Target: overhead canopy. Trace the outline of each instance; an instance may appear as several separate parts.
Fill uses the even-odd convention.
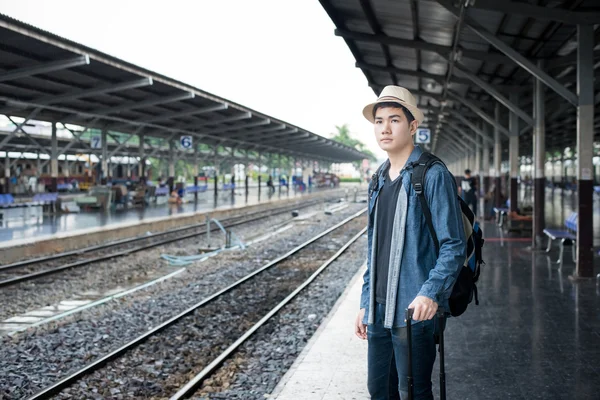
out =
[[[544,60],[540,70],[546,86],[546,148],[550,151],[561,151],[576,144],[576,83],[577,23],[600,24],[600,8],[597,1],[587,0],[565,1],[453,0],[319,0],[336,26],[335,34],[345,40],[373,90],[378,94],[385,85],[395,84],[409,88],[416,96],[426,115],[424,126],[432,129],[434,148],[456,143],[456,137],[467,143],[481,121],[493,120],[496,100],[502,104],[501,133],[507,135],[507,109],[519,111],[521,154],[531,154],[533,80],[526,68],[537,67],[537,60]],[[507,47],[514,50],[511,57],[497,49]],[[595,67],[599,66],[600,52],[595,51]],[[599,126],[600,113],[596,112],[595,128]],[[600,101],[596,80],[596,108]],[[600,35],[600,29],[595,29],[595,43]]]
[[[179,135],[192,135],[197,143],[234,149],[286,155],[312,160],[348,162],[365,158],[364,154],[354,149],[235,103],[73,42],[0,14],[0,114],[9,115],[44,121],[68,123],[86,127],[166,139],[179,139]],[[0,151],[9,142],[0,138]]]

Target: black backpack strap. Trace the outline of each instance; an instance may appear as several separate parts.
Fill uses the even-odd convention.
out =
[[[421,207],[433,240],[436,249],[436,253],[439,253],[439,242],[433,225],[431,212],[428,206],[424,191],[425,183],[425,176],[428,170],[433,164],[438,162],[444,164],[439,158],[427,152],[423,152],[417,161],[413,163],[413,170],[411,178],[411,183],[420,201]]]

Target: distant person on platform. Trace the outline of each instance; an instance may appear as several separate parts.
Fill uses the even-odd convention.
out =
[[[464,177],[462,178],[460,192],[461,196],[465,202],[471,209],[476,217],[477,215],[477,182],[476,178],[472,177],[469,169],[464,170]]]
[[[397,86],[386,86],[377,101],[366,106],[362,113],[374,126],[375,138],[388,157],[374,175],[368,191],[368,242],[367,269],[364,276],[359,312],[355,321],[355,333],[359,338],[368,340],[368,371],[367,384],[371,399],[408,398],[407,368],[408,360],[405,309],[414,309],[412,336],[414,400],[433,400],[431,377],[436,355],[435,333],[438,319],[433,320],[439,306],[449,310],[447,302],[454,283],[466,257],[466,243],[457,191],[456,182],[446,167],[440,163],[433,164],[426,174],[424,191],[440,246],[437,251],[411,180],[414,165],[424,151],[414,144],[414,135],[424,116],[412,94],[407,89]]]
[[[267,187],[269,188],[270,193],[274,193],[275,192],[275,188],[273,183],[273,179],[271,175],[269,175],[267,183]]]

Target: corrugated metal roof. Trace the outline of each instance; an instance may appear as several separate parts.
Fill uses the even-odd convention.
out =
[[[33,110],[38,110],[34,119],[44,121],[56,121],[127,133],[142,132],[147,136],[167,138],[177,134],[194,136],[197,143],[245,150],[294,156],[300,158],[340,162],[352,161],[364,158],[364,154],[352,148],[322,137],[306,130],[180,82],[52,34],[4,15],[0,14],[0,113],[27,118]]]
[[[431,109],[428,126],[436,128],[441,100],[445,100],[448,112],[459,112],[473,121],[479,120],[472,111],[450,96],[445,99],[441,96],[448,71],[459,15],[459,1],[444,0],[319,0],[337,27],[336,34],[345,39],[374,91],[378,94],[383,86],[393,84],[404,86],[420,94],[416,96],[421,107]],[[575,93],[576,27],[571,20],[558,21],[574,16],[565,11],[582,11],[579,16],[600,24],[600,4],[593,0],[526,0],[514,1],[474,0],[464,10],[465,21],[474,21],[503,42],[532,61],[545,60],[544,70]],[[477,85],[465,77],[461,69],[492,85],[507,97],[512,90],[520,93],[520,108],[531,116],[533,83],[531,75],[490,45],[463,22],[457,45],[459,52],[453,73],[447,87],[459,97],[473,101],[489,115],[493,115],[494,99]],[[549,151],[575,145],[575,128],[575,107],[564,105],[568,102],[551,90],[546,91],[546,111],[549,116],[546,126],[546,144]],[[522,133],[521,153],[532,154],[531,134],[530,130]],[[549,17],[545,14],[555,11],[559,18]],[[600,114],[596,112],[596,125],[600,125]],[[471,132],[464,124],[458,123],[465,132]],[[547,7],[531,11],[528,6]],[[437,94],[436,98],[426,95],[427,92]],[[596,60],[600,60],[600,52],[595,54]],[[595,35],[600,38],[600,28]],[[447,139],[440,135],[442,143]],[[521,129],[526,125],[521,120]]]

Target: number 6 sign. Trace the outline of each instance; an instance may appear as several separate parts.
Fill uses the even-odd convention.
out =
[[[191,149],[192,147],[192,136],[181,136],[180,141],[181,147],[185,149]]]
[[[415,137],[416,135],[416,143],[430,143],[431,136],[430,131],[430,129],[421,128],[417,130]]]

